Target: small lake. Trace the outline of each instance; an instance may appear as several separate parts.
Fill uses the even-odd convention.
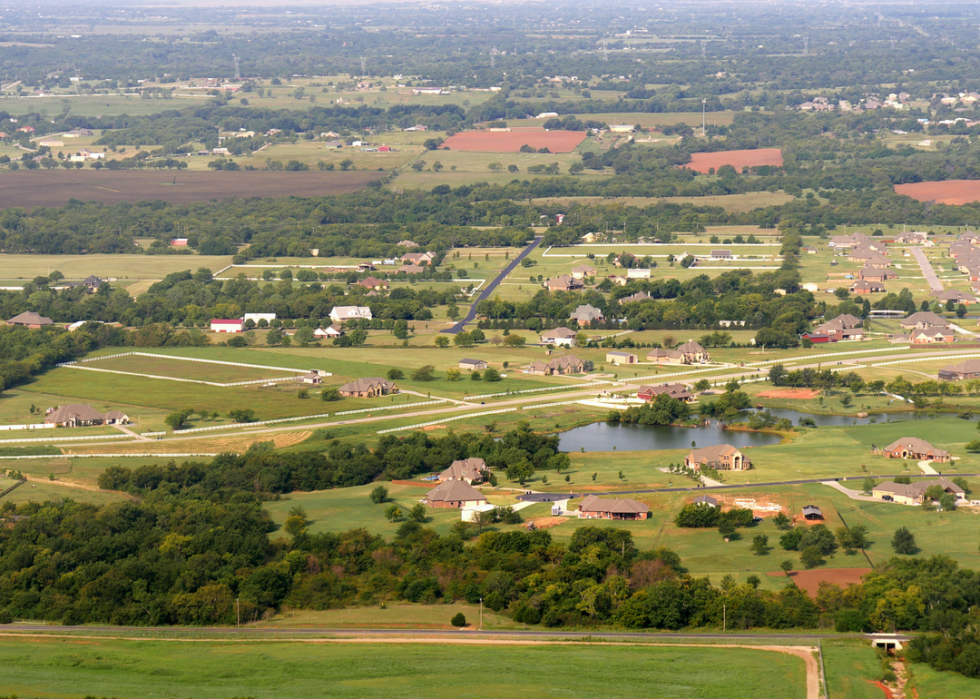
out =
[[[715,423],[708,427],[691,428],[627,423],[617,423],[597,422],[561,433],[559,447],[562,451],[577,452],[584,448],[586,452],[613,451],[614,445],[617,451],[633,451],[675,449],[690,449],[692,440],[700,447],[727,443],[739,448],[777,444],[782,440],[778,435],[766,433],[720,430]]]
[[[576,428],[560,434],[560,450],[568,452],[578,452],[583,448],[587,452],[621,451],[633,451],[675,449],[690,449],[693,440],[699,448],[727,443],[739,448],[777,444],[782,440],[775,434],[720,429],[717,422],[713,420],[711,426],[694,428],[635,424],[598,422]],[[776,417],[789,419],[796,427],[800,418],[811,418],[818,427],[840,427],[912,420],[927,420],[936,417],[936,413],[917,413],[912,411],[899,413],[882,413],[863,418],[853,416],[809,414],[789,409],[771,409],[771,413]],[[756,411],[747,411],[747,416]]]

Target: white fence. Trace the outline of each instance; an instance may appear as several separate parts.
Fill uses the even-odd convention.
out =
[[[515,395],[548,391],[567,390],[579,390],[608,385],[614,382],[596,382],[588,384],[552,386],[542,388],[530,389],[490,394],[485,394],[465,397],[464,400],[468,401]]]
[[[172,458],[205,457],[212,458],[218,454],[212,453],[150,453],[128,454],[112,453],[114,454],[65,454],[43,455],[0,456],[0,460],[44,459],[61,459],[92,458],[116,458],[120,457],[137,458]]]
[[[548,408],[582,403],[580,400],[569,401],[541,404],[537,405],[520,407],[516,406],[481,412],[449,417],[425,423],[385,429],[377,432],[376,434],[385,434],[398,431],[413,430],[435,425],[440,425],[446,422],[518,411],[543,409]]]
[[[411,403],[360,409],[338,412],[333,415],[336,417],[361,413],[391,410],[406,408],[413,408],[444,403],[449,402],[448,399],[433,400],[415,403]]]
[[[967,359],[980,357],[980,353],[975,352],[964,354],[944,354],[941,356],[936,356],[920,357],[882,362],[871,363],[869,366],[879,367],[900,364],[931,361],[961,359]]]
[[[140,433],[140,437],[150,437],[163,436],[167,434],[166,431],[159,431],[155,432]]]
[[[53,436],[46,438],[24,439],[0,440],[0,445],[7,444],[38,443],[56,443],[86,441],[122,439],[133,439],[132,435],[126,434],[112,434],[108,435],[91,436],[75,437],[68,437],[60,438]]]
[[[297,369],[226,361],[187,357],[133,351],[95,357],[62,363],[61,366],[99,361],[129,356],[135,356],[193,362],[249,368],[275,370],[290,373],[308,373],[310,369]]]
[[[0,425],[0,431],[16,431],[25,430],[32,431],[36,429],[49,429],[57,427],[54,423],[38,423],[36,424],[8,425]]]
[[[208,381],[140,373],[108,369],[67,364],[60,364],[61,367],[112,374],[131,376],[154,379],[197,384],[218,387],[236,387],[241,386],[274,383],[278,381],[289,381],[292,377],[267,378],[263,379],[226,383],[212,382]]]

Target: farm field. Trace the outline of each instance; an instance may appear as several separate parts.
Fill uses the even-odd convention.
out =
[[[712,168],[716,170],[723,165],[731,165],[739,172],[745,167],[770,166],[782,166],[783,162],[781,150],[777,148],[723,151],[707,153],[694,153],[690,163],[685,166],[704,175]]]
[[[145,374],[163,377],[220,383],[227,383],[265,379],[282,382],[297,375],[297,370],[232,366],[214,363],[189,361],[161,356],[110,356],[108,358],[78,364],[83,372],[85,367],[123,372]]]
[[[0,254],[0,279],[11,280],[29,280],[37,276],[45,276],[55,270],[61,271],[69,281],[83,279],[93,274],[103,279],[161,279],[167,274],[204,267],[215,272],[231,264],[232,256],[172,255],[111,254],[62,255]]]
[[[943,204],[956,205],[966,204],[980,200],[980,181],[972,180],[948,180],[932,182],[919,182],[895,185],[894,188],[897,194],[908,196],[919,201],[932,201]]]
[[[514,129],[510,131],[463,131],[452,136],[443,143],[442,148],[453,150],[502,153],[517,153],[523,145],[528,145],[536,149],[547,148],[553,153],[561,153],[573,151],[586,137],[587,133],[583,131],[549,131],[533,129]]]
[[[6,425],[43,424],[46,409],[78,401],[70,396],[55,394],[38,394],[29,385],[4,391],[0,396],[0,424]],[[146,431],[162,425],[166,413],[130,403],[139,396],[129,395],[121,398],[128,402],[119,402],[112,400],[99,400],[91,402],[92,407],[103,412],[115,409],[125,412],[135,425],[135,429]],[[27,436],[24,432],[0,432],[0,439],[12,439]],[[74,435],[98,434],[94,430],[102,428],[76,428],[70,432]],[[51,434],[57,431],[62,438],[68,433],[63,430],[50,430]],[[110,427],[106,433],[119,433]],[[35,407],[35,412],[31,414],[30,407]],[[33,434],[29,437],[41,436]]]
[[[250,197],[317,196],[347,193],[362,189],[371,181],[381,178],[379,174],[366,172],[304,172],[300,173],[261,171],[257,172],[182,172],[149,170],[105,171],[60,171],[3,172],[0,176],[0,201],[6,207],[62,206],[72,199],[110,204],[148,200],[161,200],[173,203],[184,203],[221,199]]]
[[[463,613],[472,626],[477,626],[480,615],[480,605],[461,601],[448,604],[437,604],[433,605],[391,602],[383,606],[367,606],[317,611],[287,609],[268,621],[253,622],[252,627],[266,629],[307,627],[314,628],[425,628],[455,630],[449,622],[456,613]],[[483,609],[483,629],[516,629],[522,626],[503,614],[496,613],[487,607]]]
[[[83,695],[112,696],[121,699],[161,699],[178,695],[206,699],[243,696],[265,699],[287,695],[295,699],[329,697],[360,699],[390,697],[393,685],[408,696],[447,697],[459,695],[458,678],[465,677],[467,698],[511,696],[554,697],[567,696],[570,667],[575,669],[575,695],[611,696],[608,688],[614,686],[617,699],[649,698],[651,685],[656,686],[658,699],[688,699],[694,687],[700,699],[746,699],[763,695],[774,685],[786,699],[802,699],[805,695],[804,664],[800,658],[781,653],[744,648],[701,648],[541,644],[511,647],[506,645],[394,644],[270,642],[219,642],[176,643],[93,639],[78,640],[37,637],[0,641],[0,691],[20,695],[67,699]]]

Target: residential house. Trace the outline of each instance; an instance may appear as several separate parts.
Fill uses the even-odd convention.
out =
[[[718,249],[714,250],[711,250],[710,255],[711,260],[717,260],[721,259],[728,260],[734,259],[733,258],[731,251],[727,249]]]
[[[904,437],[884,447],[872,447],[872,453],[876,455],[882,455],[888,458],[898,458],[919,461],[933,461],[943,463],[951,461],[951,455],[948,451],[935,447],[923,439],[916,437]]]
[[[956,364],[943,367],[938,373],[938,378],[942,380],[953,381],[972,379],[980,378],[980,360],[969,360]]]
[[[932,246],[933,242],[928,240],[928,236],[927,232],[907,232],[899,235],[894,238],[895,243],[906,245],[917,245]]]
[[[396,270],[396,273],[407,274],[420,274],[425,272],[426,268],[422,266],[418,265],[411,264],[407,264]]]
[[[104,283],[101,279],[93,275],[91,275],[81,282],[82,285],[86,286],[90,293],[94,293]]]
[[[640,386],[637,392],[637,397],[647,402],[651,402],[655,400],[658,395],[665,394],[672,398],[688,403],[692,403],[696,400],[695,396],[689,391],[688,387],[682,384],[665,384],[660,386]]]
[[[947,290],[942,292],[936,291],[931,294],[938,302],[944,305],[950,301],[952,301],[957,304],[970,305],[978,302],[977,296],[957,290]]]
[[[449,467],[439,474],[438,479],[443,482],[452,480],[465,482],[469,484],[484,481],[489,470],[484,460],[480,458],[468,458],[466,459],[453,461]]]
[[[464,359],[459,360],[458,368],[471,371],[481,371],[486,369],[488,365],[485,360],[473,359]]]
[[[352,320],[372,320],[372,313],[370,307],[350,306],[339,306],[333,308],[329,314],[330,319],[335,323],[341,323]]]
[[[580,359],[572,355],[565,355],[555,358],[547,362],[540,360],[535,361],[525,369],[525,373],[536,375],[560,375],[576,373],[583,373],[585,370],[585,363]]]
[[[638,356],[632,353],[619,351],[610,351],[606,353],[606,361],[612,364],[618,365],[625,364],[634,364],[638,362]]]
[[[314,331],[314,339],[330,339],[342,336],[345,332],[342,327],[336,324],[332,324],[325,329],[323,328],[319,328]]]
[[[87,404],[65,404],[47,414],[44,421],[47,424],[53,424],[60,427],[74,427],[94,425],[102,425],[105,421],[105,416]]]
[[[691,364],[694,363],[707,363],[710,359],[710,355],[703,347],[696,342],[691,340],[679,346],[676,350],[683,354],[685,359],[685,363]]]
[[[579,290],[584,288],[584,282],[569,275],[561,275],[547,281],[547,288],[551,291],[570,291]]]
[[[463,480],[445,480],[427,493],[423,502],[433,508],[449,508],[468,509],[480,507],[487,505],[487,498],[479,491]]]
[[[930,328],[921,330],[913,330],[910,334],[910,340],[912,344],[951,344],[955,342],[955,334],[951,329],[945,328]]]
[[[619,286],[626,286],[630,281],[627,276],[617,275],[610,275],[606,278],[612,283]]]
[[[104,425],[122,425],[129,424],[130,420],[126,414],[118,410],[109,410],[104,416]]]
[[[676,350],[656,348],[650,351],[646,357],[647,362],[654,362],[660,364],[685,364],[685,358],[684,354]]]
[[[882,269],[873,267],[864,267],[858,274],[859,278],[864,281],[880,283],[890,279],[897,278],[897,274],[886,269]]]
[[[580,280],[586,277],[592,277],[596,275],[597,269],[589,265],[582,264],[572,268],[571,273],[572,277]]]
[[[648,519],[650,510],[648,506],[635,500],[627,498],[622,499],[600,498],[594,495],[588,495],[579,503],[578,514],[580,519],[644,520]]]
[[[648,268],[642,268],[635,267],[627,269],[627,280],[640,279],[651,279],[651,270]]]
[[[238,333],[244,331],[243,321],[239,319],[212,319],[210,323],[210,331],[218,333]]]
[[[570,319],[577,322],[579,326],[586,326],[590,325],[592,321],[601,322],[606,319],[600,310],[588,304],[584,304],[577,307],[570,315]]]
[[[25,311],[13,317],[6,322],[8,326],[16,326],[27,327],[31,329],[39,329],[45,326],[53,325],[53,321],[49,318],[42,316],[34,311]]]
[[[933,486],[938,486],[946,493],[954,495],[958,501],[965,498],[964,490],[948,479],[941,478],[936,480],[924,481],[919,481],[909,484],[902,484],[891,481],[885,481],[873,487],[872,496],[877,499],[905,505],[920,505],[926,500],[925,493]]]
[[[389,283],[385,280],[378,279],[372,276],[369,276],[357,282],[356,285],[367,289],[383,290],[389,288]]]
[[[561,327],[543,332],[540,336],[540,340],[542,344],[570,347],[574,346],[576,342],[577,333],[565,327]]]
[[[862,340],[864,336],[863,320],[849,314],[842,314],[816,327],[813,334],[826,336],[830,341],[853,340]]]
[[[935,328],[933,327],[945,328],[949,327],[950,323],[937,314],[930,311],[921,311],[912,314],[904,319],[900,320],[900,326],[907,330]]]
[[[370,398],[399,393],[396,384],[381,377],[368,377],[366,378],[360,378],[354,381],[342,385],[339,389],[340,394],[345,397],[353,397]]]
[[[645,292],[641,291],[628,296],[619,299],[619,304],[622,305],[628,303],[643,301],[647,300],[651,300],[654,298]]]
[[[883,293],[885,290],[884,283],[868,281],[863,279],[854,283],[849,289],[851,293],[862,294]]]
[[[406,253],[399,258],[402,263],[415,264],[421,265],[426,264],[431,264],[435,257],[435,254],[431,252],[414,252],[410,253]]]
[[[690,469],[699,470],[703,467],[718,470],[747,470],[752,468],[751,461],[739,450],[732,445],[722,444],[692,450],[685,458],[685,466]]]
[[[322,378],[317,371],[312,371],[294,378],[294,382],[314,385],[320,385],[322,382]]]

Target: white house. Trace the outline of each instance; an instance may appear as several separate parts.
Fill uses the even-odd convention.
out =
[[[211,332],[224,333],[237,333],[243,331],[243,321],[239,319],[212,319],[210,325]]]
[[[349,306],[344,307],[334,307],[328,316],[336,323],[341,323],[348,320],[372,319],[372,313],[369,307]]]

